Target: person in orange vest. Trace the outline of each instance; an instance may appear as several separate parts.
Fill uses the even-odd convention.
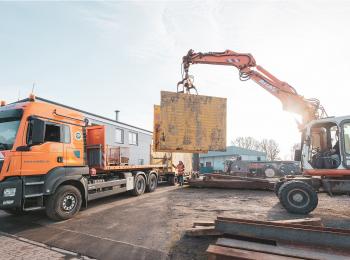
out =
[[[178,176],[178,181],[181,187],[182,185],[183,187],[184,179],[184,175],[185,167],[182,161],[179,161],[178,165],[176,167],[174,166],[177,170]]]

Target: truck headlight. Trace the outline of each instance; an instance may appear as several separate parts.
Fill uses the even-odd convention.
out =
[[[3,196],[6,197],[11,197],[15,196],[16,192],[16,188],[5,188],[3,192]]]

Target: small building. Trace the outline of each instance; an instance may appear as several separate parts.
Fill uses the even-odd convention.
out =
[[[200,154],[200,164],[201,168],[207,168],[211,169],[215,171],[223,171],[225,166],[225,161],[230,159],[240,157],[244,161],[266,161],[266,153],[258,151],[243,148],[235,146],[228,146],[225,152],[209,152],[205,154]]]

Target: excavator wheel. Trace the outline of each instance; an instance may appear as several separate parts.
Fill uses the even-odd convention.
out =
[[[318,202],[318,198],[317,193],[312,186],[302,181],[292,180],[294,181],[288,181],[281,185],[278,192],[278,196],[282,205],[288,212],[296,214],[307,214],[314,210],[317,206]]]

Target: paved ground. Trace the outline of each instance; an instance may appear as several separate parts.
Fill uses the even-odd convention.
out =
[[[28,260],[40,260],[45,259],[56,260],[71,259],[69,260],[81,259],[85,259],[75,254],[70,252],[65,252],[59,249],[53,249],[45,245],[21,238],[13,236],[0,232],[0,260],[4,259],[9,260],[15,259]]]
[[[184,236],[184,231],[192,226],[193,221],[204,220],[213,221],[217,215],[223,215],[262,220],[266,219],[271,220],[297,218],[306,217],[288,214],[280,205],[273,192],[265,191],[201,189],[170,187],[159,187],[155,193],[145,194],[140,197],[133,197],[126,194],[113,196],[90,203],[89,208],[83,211],[73,219],[56,223],[47,219],[43,213],[34,213],[24,216],[12,216],[0,211],[0,231],[6,232],[51,246],[76,252],[96,259],[206,259],[205,249],[215,240],[208,238],[191,238]],[[309,217],[321,217],[325,225],[350,229],[350,203],[349,196],[342,196],[331,198],[321,193],[319,207]]]

